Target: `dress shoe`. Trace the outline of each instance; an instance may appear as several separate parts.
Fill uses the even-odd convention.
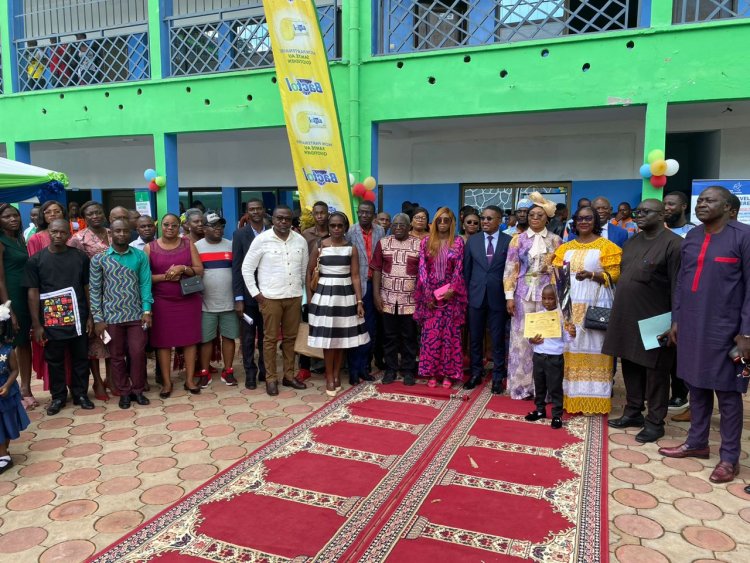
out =
[[[732,481],[739,474],[739,464],[732,464],[721,460],[716,466],[709,478],[710,481],[714,483],[724,483]]]
[[[363,381],[372,382],[376,380],[375,377],[368,373],[360,375],[360,379]]]
[[[524,417],[526,421],[533,422],[541,419],[546,418],[546,413],[542,411],[535,410],[530,412]]]
[[[473,375],[464,386],[464,389],[469,390],[473,389],[482,383],[482,376],[480,375]]]
[[[702,448],[690,448],[686,442],[676,447],[667,447],[658,449],[658,453],[666,457],[677,458],[693,457],[703,459],[708,459],[710,454],[710,450],[708,447]]]
[[[277,381],[273,380],[275,381],[266,381],[266,391],[269,396],[276,396],[279,394]]]
[[[64,400],[58,399],[53,399],[48,406],[46,410],[47,414],[51,416],[60,413],[61,409],[65,407],[66,403]]]
[[[745,493],[750,495],[750,485],[749,485],[745,487],[744,490]]]
[[[359,376],[350,374],[349,377],[349,384],[352,386],[358,385],[360,383],[360,379]]]
[[[124,409],[129,409],[131,406],[131,400],[130,395],[122,395],[119,399],[119,408]]]
[[[554,429],[558,429],[562,428],[563,425],[561,417],[553,417],[551,423],[551,428]]]
[[[393,383],[396,379],[396,374],[393,372],[386,372],[386,373],[383,378],[382,383],[385,384],[389,384]]]
[[[651,424],[647,422],[642,430],[635,436],[635,440],[641,443],[655,442],[665,435],[664,426]]]
[[[85,410],[90,410],[95,408],[94,404],[91,401],[86,395],[81,395],[73,398],[73,404],[79,406]]]
[[[671,417],[671,420],[677,422],[690,422],[691,420],[691,412],[690,407],[683,412],[679,414],[675,415]]]
[[[246,377],[245,384],[245,388],[251,390],[255,390],[257,387],[256,381],[255,377],[247,376]]]
[[[633,417],[624,415],[618,418],[608,420],[608,426],[614,428],[618,429],[631,428],[641,428],[645,425],[645,420],[643,416],[635,416]]]
[[[265,373],[262,373],[258,375],[258,382],[266,382],[266,377]]]
[[[410,373],[408,373],[403,375],[404,385],[407,386],[414,386],[416,382],[414,374]]]
[[[298,390],[306,389],[307,387],[306,383],[301,382],[296,379],[288,380],[283,378],[282,385],[287,387],[291,387]]]
[[[192,388],[187,385],[187,383],[183,384],[184,390],[188,391],[192,394],[195,395],[200,394],[201,390],[201,386],[192,387]]]
[[[504,391],[505,387],[505,379],[498,381],[493,381],[491,391],[492,394],[497,395],[502,395]]]
[[[138,402],[137,403],[142,406],[145,406],[150,404],[150,400],[141,393],[132,393],[129,398],[132,401]]]

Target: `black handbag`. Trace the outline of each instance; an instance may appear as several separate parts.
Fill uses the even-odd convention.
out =
[[[594,305],[588,307],[585,314],[583,325],[585,329],[605,331],[607,330],[611,314],[611,308]],[[601,290],[601,285],[597,290],[594,302],[596,304],[599,300],[599,294]],[[608,274],[604,273],[605,277],[611,280]]]
[[[181,278],[180,281],[181,291],[183,296],[185,296],[204,291],[204,287],[201,276],[191,276],[193,277]]]

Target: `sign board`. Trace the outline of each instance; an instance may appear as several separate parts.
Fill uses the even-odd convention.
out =
[[[153,217],[151,206],[150,193],[148,190],[135,190],[134,194],[135,198],[135,208],[141,216],[146,215]]]

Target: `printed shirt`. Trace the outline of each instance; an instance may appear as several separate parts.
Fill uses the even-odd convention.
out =
[[[680,227],[676,227],[674,228],[668,227],[672,232],[684,238],[686,237],[687,233],[695,227],[695,225],[691,223],[687,223]]]
[[[225,312],[234,310],[234,302],[232,286],[232,262],[233,254],[231,241],[224,239],[217,243],[209,243],[205,238],[194,244],[198,251],[204,267],[203,282],[205,288],[202,295],[202,310],[206,312]]]
[[[626,230],[628,233],[628,238],[632,238],[639,230],[636,223],[632,219],[628,220],[623,220],[619,221],[614,218],[610,220],[611,225],[612,224]]]
[[[383,312],[391,314],[411,315],[415,312],[416,303],[414,295],[418,273],[420,245],[421,240],[413,236],[409,236],[401,242],[395,236],[389,235],[380,240],[376,246],[370,266],[372,270],[381,271],[381,296],[383,304]]]
[[[85,228],[72,236],[68,243],[68,246],[81,250],[90,258],[96,255],[107,251],[110,247],[93,232],[87,228]],[[108,228],[107,231],[107,238],[111,240],[111,234]]]
[[[294,231],[290,231],[286,240],[279,238],[274,229],[269,229],[257,236],[254,240],[242,264],[242,275],[251,297],[255,297],[261,292],[265,298],[277,299],[301,297],[305,287],[305,279],[309,256],[307,243],[303,237]],[[257,282],[255,275],[257,269]]]
[[[109,247],[106,251],[93,257],[90,268],[90,297],[92,313],[95,322],[105,322],[109,324],[116,324],[140,320],[144,312],[150,311],[153,303],[150,266],[148,258],[144,252],[132,247],[122,254]]]

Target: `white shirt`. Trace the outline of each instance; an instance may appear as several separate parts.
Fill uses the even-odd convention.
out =
[[[492,240],[493,256],[495,251],[497,248],[497,244],[499,239],[499,235],[500,231],[499,230],[491,234],[487,233],[483,233],[485,238],[485,253],[486,255],[489,247],[489,237],[492,236]]]
[[[304,293],[306,273],[309,258],[307,242],[303,237],[294,231],[290,231],[286,241],[279,238],[273,228],[265,231],[255,238],[243,261],[241,271],[246,285],[251,296],[255,297],[261,292],[265,298],[276,299],[299,297]],[[255,274],[256,270],[258,279],[256,284]]]
[[[138,238],[137,238],[133,241],[129,243],[129,246],[133,247],[142,251],[144,251],[144,249],[147,243],[139,236]]]

